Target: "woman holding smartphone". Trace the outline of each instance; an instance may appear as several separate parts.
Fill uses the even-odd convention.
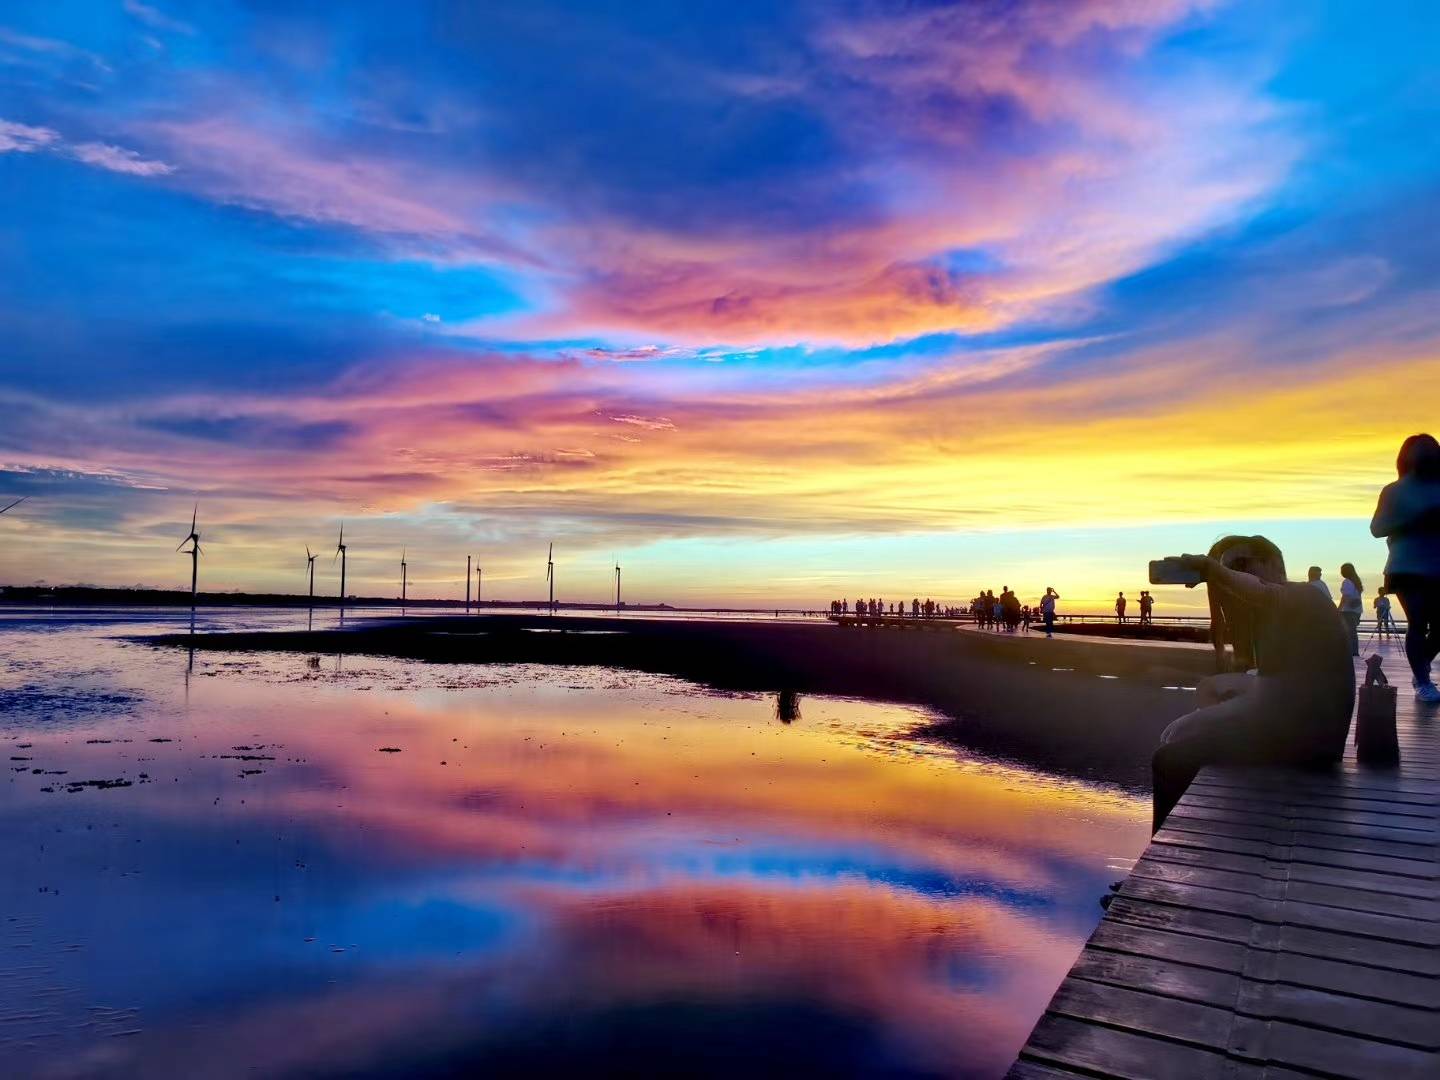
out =
[[[1228,639],[1234,646],[1241,671],[1254,664],[1255,674],[1234,672],[1206,679],[1198,688],[1196,709],[1168,725],[1152,758],[1154,805],[1153,829],[1158,830],[1201,768],[1216,764],[1321,767],[1336,764],[1343,755],[1354,699],[1355,680],[1347,631],[1334,605],[1308,584],[1288,582],[1282,552],[1262,536],[1229,536],[1217,542],[1206,556],[1182,555],[1152,565],[1152,581],[1208,585],[1217,649]],[[1174,567],[1179,573],[1166,573],[1163,567]]]

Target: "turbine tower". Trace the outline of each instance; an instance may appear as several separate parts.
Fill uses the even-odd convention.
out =
[[[314,566],[317,555],[312,553],[306,545],[309,583],[309,599],[311,606],[313,606],[314,588]]]
[[[188,553],[192,559],[192,574],[191,605],[193,613],[196,605],[198,578],[198,559],[201,552],[200,545],[200,536],[197,530],[198,502],[192,511],[192,524],[188,535],[177,547],[176,552],[182,551],[187,543],[191,545]]]
[[[617,559],[615,567],[616,609],[618,614],[621,608],[621,567]]]
[[[401,599],[403,605],[407,597],[408,575],[408,565],[406,559],[407,549],[402,547],[402,557],[400,561],[400,565],[402,572],[402,592]]]
[[[549,553],[547,557],[547,580],[549,592],[549,604],[550,614],[553,616],[555,610],[554,583],[553,540],[549,546]]]
[[[467,566],[465,578],[465,610],[468,614],[470,610],[471,596],[471,582],[472,556],[467,554]]]
[[[476,580],[476,607],[478,611],[482,603],[483,577],[483,568],[477,564],[475,568]]]
[[[340,598],[340,606],[343,612],[346,591],[346,558],[347,546],[343,539],[343,521],[340,527],[336,553],[332,560],[332,564],[338,557],[341,567]]]

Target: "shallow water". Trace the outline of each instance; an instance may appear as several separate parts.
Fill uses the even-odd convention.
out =
[[[8,1075],[575,1074],[994,1076],[1002,1074],[1101,913],[1096,900],[1145,845],[1149,807],[1137,794],[1069,781],[911,737],[930,716],[910,707],[806,696],[793,722],[779,720],[775,696],[716,694],[678,680],[605,670],[412,664],[396,660],[168,651],[123,640],[182,618],[172,613],[98,613],[0,618],[0,757],[10,759],[0,796],[0,1053]],[[305,613],[219,612],[201,617],[208,626],[304,625]]]

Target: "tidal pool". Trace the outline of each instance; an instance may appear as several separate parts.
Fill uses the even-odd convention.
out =
[[[796,717],[772,695],[721,695],[678,680],[599,669],[430,665],[383,659],[166,650],[124,640],[179,620],[167,614],[0,617],[0,847],[0,1059],[12,1076],[498,1075],[1001,1076],[1101,913],[1097,900],[1145,845],[1149,805],[1139,793],[1059,778],[913,736],[931,716],[913,707],[805,696]],[[208,627],[303,624],[303,612],[206,615]]]

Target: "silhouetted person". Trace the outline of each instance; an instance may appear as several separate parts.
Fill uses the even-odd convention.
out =
[[[1431,666],[1440,650],[1440,443],[1430,434],[1416,434],[1405,440],[1396,459],[1398,479],[1382,489],[1371,525],[1372,535],[1386,538],[1389,548],[1384,581],[1387,592],[1397,595],[1408,622],[1404,645],[1417,700],[1427,703],[1440,703],[1440,694],[1431,678]]]
[[[1140,625],[1150,625],[1152,622],[1153,598],[1147,590],[1142,590],[1139,600],[1139,621]]]
[[[1377,633],[1380,637],[1388,639],[1396,633],[1396,626],[1392,610],[1392,605],[1386,588],[1382,587],[1378,591],[1373,603],[1375,612]]]
[[[1359,657],[1358,627],[1363,613],[1363,585],[1353,565],[1348,562],[1341,566],[1341,598],[1338,609],[1349,631],[1352,657]]]
[[[1157,831],[1200,769],[1216,764],[1320,766],[1336,764],[1343,754],[1354,697],[1354,674],[1346,629],[1335,607],[1308,584],[1287,582],[1282,552],[1265,537],[1228,536],[1215,544],[1207,556],[1181,555],[1182,565],[1201,574],[1209,589],[1217,642],[1235,634],[1258,663],[1258,674],[1225,673],[1203,681],[1197,697],[1198,709],[1169,724],[1153,757],[1154,805],[1153,827]]]
[[[1118,623],[1126,623],[1126,616],[1127,601],[1122,591],[1117,596],[1114,606]]]
[[[1310,566],[1307,573],[1307,583],[1313,587],[1333,603],[1333,596],[1328,586],[1324,581],[1322,568],[1318,566]]]
[[[1046,593],[1039,602],[1047,638],[1053,638],[1056,610],[1056,603],[1060,598],[1059,594],[1051,587],[1047,587]]]
[[[1008,589],[1008,585],[1003,587],[1000,602],[1002,615],[1006,632],[1013,633],[1017,629],[1020,619],[1020,606],[1018,598],[1014,592]]]

